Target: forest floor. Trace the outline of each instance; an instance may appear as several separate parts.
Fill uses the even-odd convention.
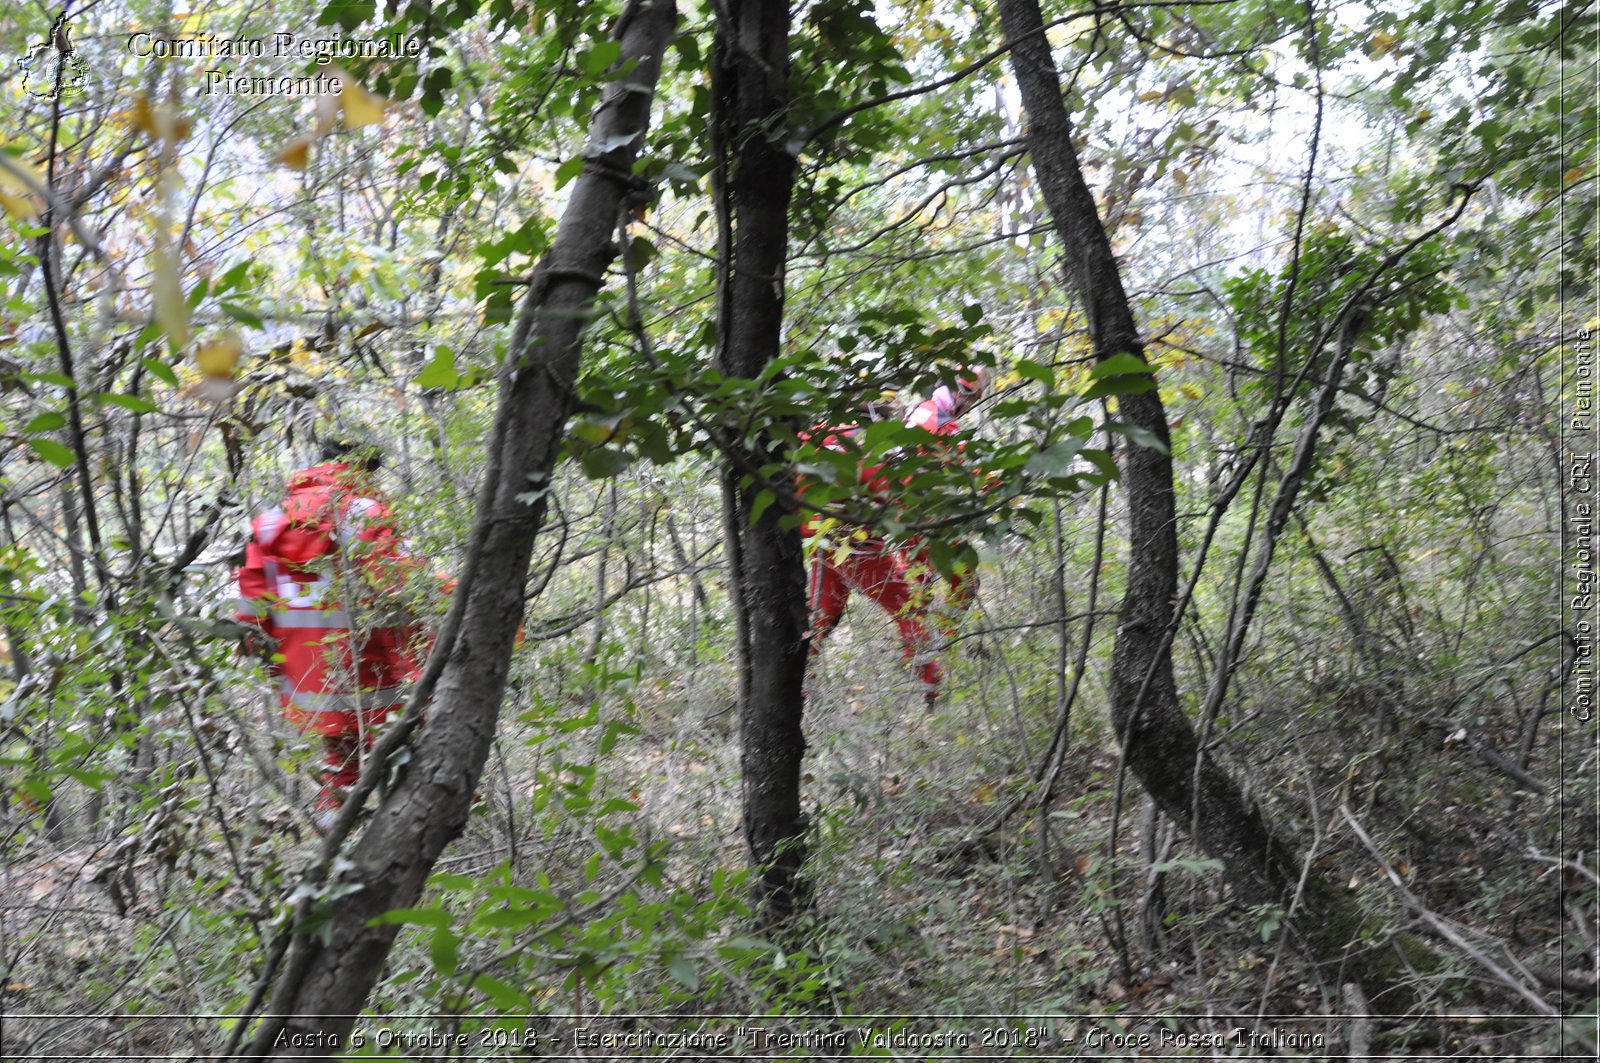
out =
[[[1379,1058],[1556,1058],[1554,1025],[1546,1020],[1476,1015],[1441,986],[1427,1010],[1394,1019],[1353,1017],[1336,975],[1309,967],[1278,927],[1278,913],[1242,908],[1217,891],[1211,868],[1146,813],[1131,779],[1118,800],[1118,762],[1103,723],[1081,705],[1048,815],[1041,817],[1021,785],[1040,766],[1056,703],[1018,688],[1008,659],[1022,644],[993,634],[954,651],[946,698],[930,713],[879,616],[858,604],[815,668],[808,709],[806,786],[815,910],[802,935],[813,969],[809,1000],[790,994],[791,1014],[773,1016],[773,995],[718,961],[714,943],[749,932],[724,912],[693,961],[715,977],[665,1009],[674,1015],[719,1014],[706,1028],[736,1028],[741,1014],[798,1037],[815,1030],[903,1029],[949,1040],[854,1045],[849,1053],[907,1058],[1346,1058],[1363,1043]],[[166,799],[136,822],[105,808],[101,845],[72,828],[57,842],[41,832],[11,852],[1,873],[6,960],[4,1058],[152,1058],[215,1043],[219,1021],[251,988],[260,959],[250,928],[291,885],[316,844],[303,819],[313,768],[299,740],[258,701],[221,713],[212,730],[216,789],[197,771],[170,781]],[[727,665],[710,660],[667,677],[609,683],[597,697],[582,683],[534,708],[514,692],[482,786],[485,801],[437,871],[481,879],[510,859],[513,882],[579,897],[586,885],[607,893],[625,874],[621,864],[582,871],[598,830],[623,824],[640,840],[670,840],[665,889],[711,895],[717,870],[741,868],[737,726]],[[575,985],[528,960],[533,999],[570,1024],[663,1010],[640,967],[636,985]],[[376,1016],[437,1005],[415,974],[430,967],[428,934],[406,930],[390,971],[407,973],[372,1002]],[[539,789],[578,775],[595,764],[589,798],[623,797],[632,809],[603,822],[565,822],[538,804]],[[609,757],[601,753],[608,720],[626,721]],[[565,712],[578,722],[565,731],[547,725]],[[13,801],[14,826],[30,813]]]

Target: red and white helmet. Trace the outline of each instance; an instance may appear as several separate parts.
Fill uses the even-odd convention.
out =
[[[955,379],[957,394],[965,398],[969,401],[975,401],[983,396],[986,386],[986,376],[984,370],[981,366],[962,366],[957,371]]]

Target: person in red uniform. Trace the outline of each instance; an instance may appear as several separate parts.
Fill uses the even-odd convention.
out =
[[[942,385],[935,390],[931,398],[917,405],[905,419],[907,426],[922,428],[936,435],[950,438],[956,450],[961,448],[956,438],[960,432],[959,418],[983,397],[985,382],[981,369],[965,368],[957,373],[954,389]],[[953,633],[954,616],[966,612],[975,599],[979,583],[976,570],[960,565],[950,576],[945,601],[946,637]],[[917,535],[906,543],[903,552],[906,567],[918,584],[923,595],[929,596],[938,577],[929,559],[927,542]]]
[[[815,656],[846,610],[852,591],[865,595],[888,614],[898,629],[905,657],[916,672],[928,705],[936,703],[943,667],[932,657],[923,598],[908,575],[907,562],[901,551],[868,528],[855,527],[836,540],[822,535],[816,544],[809,575],[810,653]],[[847,453],[864,431],[858,424],[818,429],[808,437],[827,449]],[[887,499],[891,486],[881,464],[868,465],[863,461],[859,481],[872,495]],[[818,519],[813,515],[802,524],[803,538],[818,537]]]
[[[245,650],[270,655],[284,716],[303,732],[321,736],[325,761],[321,787],[313,808],[316,825],[325,830],[359,776],[362,755],[371,746],[376,728],[403,706],[405,687],[420,675],[420,630],[404,608],[403,593],[410,576],[423,566],[405,550],[392,514],[373,480],[380,463],[375,448],[339,440],[323,445],[324,463],[291,474],[284,501],[254,519],[243,566],[236,572],[240,596],[235,619],[247,627]]]

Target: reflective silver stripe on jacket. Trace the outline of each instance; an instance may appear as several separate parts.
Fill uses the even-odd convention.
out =
[[[349,614],[343,610],[294,609],[275,609],[272,614],[272,622],[277,628],[349,629],[351,625]]]
[[[321,608],[332,599],[332,575],[324,573],[309,581],[297,579],[293,577],[273,574],[273,584],[279,601],[290,608]]]
[[[233,600],[233,608],[236,615],[246,615],[258,617],[264,616],[270,611],[267,601],[240,597]]]
[[[274,506],[262,513],[255,523],[254,534],[257,542],[264,547],[270,547],[275,541],[287,525],[283,509],[279,506]]]
[[[320,693],[288,689],[284,691],[292,706],[309,712],[352,712],[358,707],[367,710],[390,707],[403,702],[407,687],[398,686],[361,692],[359,695],[348,693]]]
[[[367,515],[380,505],[375,499],[359,497],[351,500],[346,508],[343,518],[337,523],[336,536],[340,546],[348,548],[358,541],[362,533],[368,525]]]

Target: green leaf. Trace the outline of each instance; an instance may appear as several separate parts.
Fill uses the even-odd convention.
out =
[[[251,264],[248,260],[236,264],[223,273],[212,287],[213,294],[219,295],[225,291],[231,290],[242,286],[246,280]]]
[[[30,438],[27,442],[41,458],[50,463],[62,467],[71,467],[75,462],[75,455],[69,448],[52,440],[37,438]]]
[[[1119,471],[1114,460],[1109,453],[1100,449],[1086,449],[1079,455],[1095,467],[1107,481],[1116,481],[1119,475]]]
[[[330,0],[318,17],[318,25],[331,25],[336,23],[346,30],[352,30],[373,16],[376,6],[375,0]]]
[[[201,278],[196,285],[187,296],[187,304],[191,309],[197,307],[204,298],[209,290],[210,284],[208,278]]]
[[[516,929],[528,926],[542,919],[540,912],[526,907],[520,908],[501,908],[476,915],[473,921],[475,925],[484,929]]]
[[[60,428],[66,424],[66,416],[58,411],[50,411],[38,415],[28,422],[21,431],[25,434],[34,434],[52,431]]]
[[[619,58],[621,51],[621,42],[608,38],[599,42],[579,59],[579,65],[584,74],[592,78],[604,74]]]
[[[158,408],[153,402],[141,396],[125,394],[104,393],[96,396],[100,401],[114,405],[135,413],[149,413],[156,412]]]
[[[451,922],[451,915],[437,905],[423,908],[405,908],[392,910],[376,917],[369,922],[368,926],[387,925],[419,925],[440,928],[449,926]]]
[[[1119,421],[1108,421],[1104,427],[1109,431],[1118,433],[1125,436],[1137,445],[1167,453],[1169,449],[1155,434],[1142,427]]]
[[[1082,395],[1082,399],[1089,400],[1115,395],[1131,395],[1153,390],[1158,386],[1153,377],[1147,375],[1143,376],[1125,375],[1105,378],[1091,385]]]
[[[105,783],[116,778],[115,773],[64,766],[60,769],[64,774],[74,779],[95,791],[102,789]]]
[[[1150,374],[1154,371],[1148,363],[1132,354],[1124,352],[1115,355],[1108,359],[1098,362],[1091,370],[1090,379],[1101,379],[1126,375]]]
[[[1054,383],[1054,371],[1049,367],[1027,359],[1018,359],[1014,365],[1014,369],[1019,375],[1039,382],[1050,388]]]
[[[442,975],[451,975],[455,973],[458,964],[459,938],[446,926],[439,926],[433,934],[429,948],[430,958],[436,970]]]
[[[561,164],[554,173],[555,186],[558,190],[581,173],[586,161],[584,155],[578,155]]]
[[[487,975],[480,975],[472,982],[472,988],[484,993],[493,1005],[502,1012],[523,1015],[533,1012],[533,1004],[530,996],[501,980]],[[516,1028],[521,1029],[520,1022]]]
[[[754,526],[760,519],[763,514],[776,500],[775,494],[770,489],[762,489],[757,495],[751,509],[750,525]]]
[[[579,463],[588,479],[599,480],[619,475],[633,463],[633,457],[627,453],[611,447],[601,447],[588,452],[580,456]]]
[[[684,955],[680,953],[672,957],[668,962],[668,970],[675,980],[692,992],[697,991],[700,986],[700,976],[694,964]]]
[[[441,345],[436,348],[434,356],[424,367],[415,379],[415,384],[421,388],[454,388],[459,384],[461,377],[455,366],[455,356],[450,348]]]
[[[173,369],[158,359],[148,357],[141,359],[140,364],[150,373],[171,386],[178,387],[180,383],[179,379]]]
[[[135,338],[134,343],[135,348],[142,348],[154,342],[160,337],[162,330],[159,322],[151,321],[142,328]]]
[[[1050,476],[1063,474],[1067,471],[1086,442],[1084,437],[1073,436],[1068,439],[1055,443],[1030,457],[1024,467],[1025,471]]]
[[[448,67],[437,67],[429,73],[423,81],[423,93],[421,103],[422,111],[431,116],[436,115],[442,110],[444,94],[453,82],[453,71]]]
[[[661,173],[665,179],[681,186],[685,186],[685,190],[691,191],[698,187],[699,175],[694,169],[683,163],[675,160],[666,163],[663,167]]]
[[[651,261],[660,256],[658,250],[652,241],[642,237],[636,237],[630,241],[627,258],[627,266],[633,273],[641,270]]]
[[[256,329],[262,329],[266,327],[264,321],[253,312],[245,308],[229,302],[223,302],[219,305],[223,313],[234,320],[248,327]]]

